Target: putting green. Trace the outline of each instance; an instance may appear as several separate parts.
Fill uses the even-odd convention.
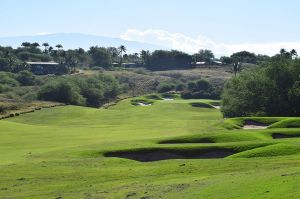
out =
[[[299,118],[249,118],[256,121],[271,124],[269,128],[261,130],[244,130],[240,128],[248,118],[228,119],[224,121],[219,110],[210,107],[192,106],[194,104],[213,104],[217,101],[207,100],[165,100],[151,98],[153,102],[152,106],[134,106],[129,98],[108,109],[96,109],[73,106],[57,107],[49,109],[45,109],[21,116],[0,121],[0,198],[300,198],[300,139]],[[144,162],[132,159],[112,157],[104,157],[108,154],[140,153],[144,156],[150,151],[151,155],[163,154],[174,158],[157,161]],[[223,150],[229,152],[215,159],[207,156]],[[191,158],[185,154],[194,154]]]

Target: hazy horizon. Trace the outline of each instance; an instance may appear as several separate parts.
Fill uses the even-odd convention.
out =
[[[290,0],[286,2],[272,1],[246,0],[242,1],[232,0],[224,2],[218,1],[203,1],[189,0],[185,1],[175,0],[143,2],[135,0],[128,0],[117,3],[91,0],[74,2],[69,0],[59,1],[43,2],[36,0],[30,0],[22,2],[15,0],[1,2],[3,10],[0,14],[0,21],[1,27],[0,37],[27,36],[43,35],[61,33],[77,33],[108,37],[157,45],[192,53],[202,49],[209,49],[218,54],[230,54],[237,51],[246,50],[260,54],[274,55],[281,48],[300,50],[300,39],[296,36],[300,35],[300,28],[296,26],[299,16],[297,9],[300,3],[294,0]]]

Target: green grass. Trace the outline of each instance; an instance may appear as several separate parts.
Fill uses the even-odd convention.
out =
[[[272,134],[277,133],[293,135],[300,134],[300,129],[295,126],[299,118],[247,118],[223,119],[221,113],[216,109],[191,106],[192,102],[217,105],[218,101],[206,100],[182,100],[178,98],[172,101],[160,100],[158,96],[151,95],[122,101],[108,109],[97,109],[73,106],[67,106],[41,110],[0,121],[0,198],[144,198],[286,198],[300,198],[300,191],[297,186],[300,182],[300,138],[272,139]],[[234,151],[234,154],[224,158],[214,159],[178,159],[149,162],[140,162],[122,158],[104,157],[104,154],[114,152],[136,152],[158,150],[179,153],[199,153],[214,149],[224,149]],[[250,120],[272,124],[270,128],[261,130],[245,130],[241,129],[245,120]],[[151,100],[152,106],[147,107],[133,106],[131,101],[136,99]]]
[[[287,118],[283,119],[271,125],[270,128],[300,128],[300,118]]]

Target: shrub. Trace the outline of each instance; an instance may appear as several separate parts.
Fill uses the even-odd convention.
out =
[[[32,85],[36,84],[35,83],[35,76],[33,75],[34,74],[28,71],[22,71],[20,72],[19,72],[16,79],[21,83],[21,85],[27,86]]]
[[[60,80],[62,81],[48,83],[41,88],[38,94],[38,98],[43,100],[50,101],[55,101],[69,104],[78,105],[84,105],[85,103],[85,99],[80,94],[80,89],[74,84],[70,81],[64,80]]]
[[[212,86],[207,80],[201,80],[203,79],[196,81],[188,82],[187,87],[182,94],[182,98],[187,99],[199,99],[203,98],[210,99],[219,99],[220,97],[220,92],[217,88]]]
[[[84,91],[83,90],[83,95],[86,99],[86,102],[87,106],[98,107],[104,103],[104,101],[103,90],[102,90],[95,88],[89,88]]]
[[[13,74],[4,72],[0,72],[0,84],[13,86],[17,86],[19,85],[18,81],[16,81]]]
[[[175,89],[175,85],[174,84],[166,83],[162,83],[164,84],[160,84],[158,87],[158,89],[157,89],[159,93],[162,93],[174,90]]]

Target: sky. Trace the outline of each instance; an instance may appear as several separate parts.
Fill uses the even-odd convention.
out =
[[[182,0],[42,0],[0,0],[1,9],[0,16],[0,37],[60,33],[80,33],[122,38],[123,39],[157,44],[188,52],[193,52],[205,48],[224,54],[239,50],[247,50],[262,54],[272,54],[278,52],[280,48],[294,48],[300,50],[300,11],[300,1],[296,0]]]

